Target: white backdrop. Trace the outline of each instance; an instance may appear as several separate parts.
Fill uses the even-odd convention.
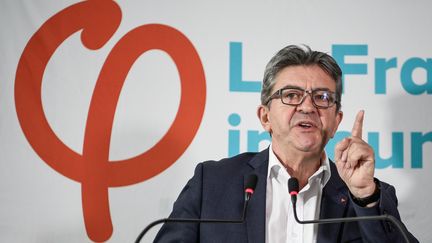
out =
[[[350,131],[356,112],[363,108],[366,112],[363,136],[376,148],[377,165],[376,176],[396,186],[402,220],[421,242],[432,241],[430,226],[432,213],[427,206],[430,199],[432,144],[432,114],[430,110],[432,87],[432,36],[429,31],[432,18],[430,11],[432,4],[428,1],[289,1],[285,0],[259,1],[169,1],[165,0],[151,1],[126,0],[117,2],[121,15],[121,20],[113,15],[95,25],[94,31],[102,36],[102,27],[111,21],[119,24],[105,45],[95,50],[86,49],[81,40],[80,30],[67,37],[50,58],[41,77],[41,100],[44,114],[51,129],[61,142],[62,147],[81,158],[88,139],[85,134],[90,104],[98,78],[111,50],[131,29],[150,24],[160,24],[175,29],[189,40],[201,60],[206,88],[195,88],[205,94],[205,107],[198,131],[191,142],[171,166],[138,183],[128,181],[128,175],[123,175],[122,186],[108,186],[109,208],[113,227],[112,234],[105,237],[108,242],[131,242],[147,224],[156,219],[167,216],[177,195],[190,177],[196,164],[202,160],[219,159],[238,152],[257,149],[257,141],[253,135],[263,131],[255,115],[260,96],[255,87],[262,77],[265,65],[274,53],[288,44],[308,44],[314,49],[336,55],[346,74],[342,108],[344,115],[339,134]],[[62,173],[48,164],[65,163],[57,147],[47,146],[48,134],[33,127],[33,119],[38,110],[27,108],[20,113],[16,107],[17,98],[36,105],[38,100],[17,87],[19,60],[31,38],[46,21],[66,8],[79,2],[67,0],[0,0],[0,7],[0,219],[0,242],[92,242],[84,223],[81,181],[104,169],[99,168],[82,171],[82,164],[71,165],[81,177],[69,176],[69,171]],[[159,50],[151,50],[137,57],[125,79],[115,111],[108,152],[108,163],[120,163],[145,153],[162,139],[176,117],[182,92],[180,75],[169,53]],[[92,22],[102,10],[88,7],[90,14],[78,11],[70,11],[71,15],[62,20],[54,19],[59,24],[57,32],[67,31],[67,23],[74,21]],[[18,120],[27,115],[31,134],[45,145],[46,157],[42,156],[24,133],[23,126]],[[22,62],[21,69],[34,71],[39,65],[37,55]],[[176,39],[162,34],[159,40],[168,45],[174,45]],[[107,103],[119,95],[108,93],[103,95],[100,104]],[[31,90],[38,90],[30,80],[22,79],[23,85]],[[114,65],[107,69],[108,76],[117,74],[121,70]],[[40,46],[32,53],[44,53],[50,44]],[[158,228],[145,237],[143,242],[151,242]],[[145,35],[137,44],[157,38],[153,35]],[[51,32],[46,32],[42,43],[51,43]],[[259,149],[265,148],[269,143],[264,140],[259,143]],[[124,50],[119,55],[121,60],[130,53]],[[103,206],[102,201],[93,205],[95,210]],[[143,163],[158,165],[159,161],[143,161]],[[188,105],[188,112],[195,109],[195,105]],[[192,54],[183,59],[195,60]],[[174,153],[174,148],[166,150],[167,154]],[[116,180],[115,176],[108,173],[109,179]],[[97,198],[90,192],[86,198]],[[139,176],[147,172],[133,171]],[[93,140],[99,142],[97,135]]]

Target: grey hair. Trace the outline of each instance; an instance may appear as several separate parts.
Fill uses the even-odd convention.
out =
[[[342,81],[342,71],[333,57],[325,53],[317,51],[312,51],[309,46],[305,45],[300,46],[294,45],[289,45],[282,49],[274,56],[270,60],[265,69],[261,93],[261,105],[267,105],[269,97],[272,95],[272,90],[275,84],[275,77],[280,71],[286,67],[292,66],[305,65],[303,66],[317,65],[324,71],[333,78],[336,84],[336,111],[339,111],[341,107]]]

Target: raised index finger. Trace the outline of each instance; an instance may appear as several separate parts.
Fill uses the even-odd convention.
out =
[[[356,118],[351,133],[352,137],[356,137],[361,139],[362,137],[363,117],[364,119],[364,110],[361,110],[357,113]]]

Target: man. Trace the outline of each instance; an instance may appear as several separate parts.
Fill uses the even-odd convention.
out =
[[[278,52],[270,61],[266,67],[261,95],[261,104],[258,108],[257,113],[263,127],[271,136],[271,144],[269,148],[259,153],[246,153],[216,162],[208,161],[197,165],[193,178],[188,182],[175,203],[171,218],[234,219],[240,219],[244,202],[243,190],[245,178],[254,173],[258,176],[257,186],[248,206],[246,222],[242,224],[216,224],[168,223],[163,225],[154,242],[257,242],[261,243],[294,242],[404,242],[402,236],[395,226],[386,221],[369,221],[316,225],[303,225],[295,222],[287,186],[288,179],[294,177],[298,179],[300,187],[297,205],[298,217],[303,220],[377,215],[386,213],[400,219],[394,187],[374,178],[375,161],[373,149],[362,139],[362,131],[364,111],[360,111],[356,117],[351,136],[341,141],[335,148],[335,163],[329,160],[324,151],[325,145],[334,135],[343,117],[341,109],[342,73],[340,68],[332,57],[322,52],[312,51],[309,47],[287,46]],[[413,242],[417,241],[413,236],[408,235]]]

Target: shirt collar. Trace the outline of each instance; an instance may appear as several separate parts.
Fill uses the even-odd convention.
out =
[[[321,179],[321,185],[324,187],[327,183],[329,180],[331,175],[330,162],[324,150],[324,155],[321,161],[321,164],[317,171],[308,179],[308,184],[309,184],[314,180],[322,178]],[[272,144],[271,144],[268,150],[269,150],[269,159],[268,174],[267,172],[268,178],[275,177],[277,177],[279,173],[287,174],[288,178],[292,177],[286,172],[285,167],[284,167],[275,154],[272,148]]]

